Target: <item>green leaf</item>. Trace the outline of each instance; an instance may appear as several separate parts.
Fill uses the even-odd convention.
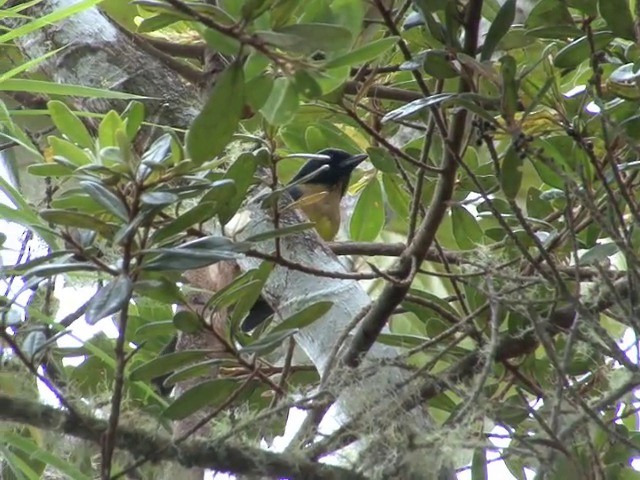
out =
[[[100,183],[89,181],[81,181],[80,185],[92,198],[109,212],[122,220],[126,222],[129,220],[129,214],[126,207],[121,199]]]
[[[220,199],[218,207],[218,217],[223,225],[229,222],[236,213],[245,199],[245,195],[249,187],[253,182],[258,163],[256,156],[251,153],[245,152],[238,156],[234,163],[228,168],[225,174],[225,180],[233,180],[235,187],[235,193],[224,199]],[[211,197],[207,194],[203,199],[210,200]]]
[[[91,164],[92,160],[90,154],[86,151],[67,141],[58,137],[48,136],[48,141],[53,150],[55,157],[62,157],[70,162],[75,166],[79,167]]]
[[[523,172],[522,171],[523,161],[512,144],[507,151],[504,157],[501,168],[501,183],[502,189],[506,197],[513,200],[518,194],[522,181]]]
[[[143,265],[146,270],[159,271],[165,271],[174,270],[181,271],[205,267],[221,261],[228,261],[235,260],[238,255],[232,252],[224,250],[218,251],[207,251],[195,250],[184,248],[163,248],[150,250],[148,253],[152,255],[150,260]]]
[[[66,45],[59,48],[48,52],[38,57],[33,58],[11,69],[0,75],[0,84],[9,79],[18,75],[23,72],[29,71],[33,71],[38,65],[51,56],[56,55],[64,49],[70,45]]]
[[[385,195],[388,203],[396,214],[399,219],[408,223],[410,212],[411,198],[407,190],[401,185],[399,177],[395,175],[390,175],[384,174],[382,177]]]
[[[51,13],[44,15],[16,28],[13,28],[3,35],[0,35],[0,43],[6,43],[14,39],[22,37],[46,27],[48,27],[62,20],[92,7],[102,0],[85,0],[68,6],[64,8],[56,8]]]
[[[602,17],[615,35],[631,41],[636,41],[634,30],[634,21],[629,6],[628,0],[598,0],[598,8]]]
[[[223,378],[200,383],[189,389],[166,408],[162,415],[168,419],[177,420],[182,419],[187,417],[206,406],[214,406],[220,404],[227,399],[235,390],[241,386],[241,382],[235,379]],[[248,392],[253,389],[253,385],[247,385],[245,391]],[[245,397],[241,395],[238,399],[240,401]]]
[[[39,163],[41,164],[36,164],[27,166],[27,171],[30,175],[48,177],[58,177],[69,176],[73,174],[74,169],[58,164]]]
[[[239,255],[235,252],[241,251],[247,248],[248,244],[233,243],[232,241],[224,237],[210,236],[188,242],[176,248],[163,248],[153,249],[146,251],[144,268],[148,270],[187,270],[206,266],[219,262],[217,261],[234,260]]]
[[[376,169],[383,173],[394,174],[398,174],[399,172],[396,162],[391,156],[387,150],[383,148],[379,147],[370,147],[366,149],[370,161]]]
[[[62,84],[53,82],[27,79],[10,79],[0,83],[0,91],[18,91],[52,95],[70,96],[94,98],[119,99],[124,100],[140,99],[141,100],[149,98],[148,97],[103,89],[70,84]]]
[[[30,439],[6,429],[3,433],[3,441],[19,449],[30,456],[28,457],[36,459],[53,467],[60,472],[63,473],[66,478],[70,478],[76,480],[91,480],[92,477],[84,474],[70,462],[65,460],[59,456],[40,447],[37,443]]]
[[[143,324],[134,332],[134,338],[138,341],[166,336],[171,336],[175,334],[176,330],[172,320],[163,320],[161,321],[156,321]]]
[[[385,212],[381,186],[377,178],[374,177],[365,187],[359,197],[351,217],[349,230],[351,239],[355,241],[372,241],[377,238],[384,225],[385,217]]]
[[[195,333],[201,330],[202,326],[202,322],[200,318],[195,313],[184,310],[176,312],[173,318],[173,323],[176,329],[186,333]]]
[[[519,83],[516,77],[517,71],[516,61],[511,55],[506,55],[501,58],[502,89],[500,106],[502,117],[506,120],[508,125],[512,124],[516,112],[518,108],[518,91]]]
[[[487,462],[486,453],[485,449],[481,448],[474,449],[472,462],[471,467],[471,480],[488,480],[489,476],[488,475]]]
[[[386,123],[391,121],[395,121],[403,119],[420,111],[427,108],[438,105],[440,103],[453,97],[453,94],[447,93],[442,93],[440,94],[434,94],[429,97],[418,99],[402,106],[385,114],[381,120],[382,123]]]
[[[273,77],[265,72],[264,74],[256,76],[247,82],[245,89],[245,96],[246,102],[255,113],[263,107],[270,95],[274,82]]]
[[[140,198],[142,204],[153,207],[165,207],[179,201],[179,196],[173,193],[164,191],[149,191],[142,194]]]
[[[510,29],[515,19],[516,9],[516,0],[506,0],[501,7],[495,19],[491,24],[485,39],[481,54],[480,60],[485,61],[490,59],[500,41]]]
[[[129,379],[132,381],[147,381],[173,371],[182,366],[205,358],[212,353],[210,350],[183,350],[185,351],[176,352],[160,356],[142,364],[132,369],[129,373]]]
[[[219,77],[203,109],[193,122],[186,135],[186,146],[192,160],[198,165],[221,154],[232,139],[240,120],[244,103],[244,74],[241,64],[234,62]]]
[[[101,319],[118,312],[129,302],[133,289],[133,284],[130,278],[125,275],[120,275],[114,280],[108,283],[99,290],[94,296],[89,303],[85,315],[85,321],[90,325],[94,325]]]
[[[48,108],[53,122],[58,130],[73,142],[83,148],[93,149],[94,141],[82,121],[61,101],[53,100],[48,102]]]
[[[214,371],[215,368],[222,365],[237,366],[232,360],[221,358],[216,358],[200,362],[177,369],[164,380],[163,384],[165,387],[169,387],[179,382],[192,378],[210,374]]]
[[[564,47],[557,53],[554,59],[554,65],[559,68],[566,69],[571,69],[576,67],[581,63],[590,57],[591,51],[589,40],[587,36],[582,36]],[[592,35],[595,50],[598,51],[606,47],[615,37],[611,32],[597,32]]]
[[[438,79],[443,79],[455,78],[459,76],[459,71],[451,64],[450,55],[446,50],[429,50],[424,53],[423,68],[426,73]]]
[[[556,0],[539,0],[533,7],[526,20],[525,25],[528,29],[545,26],[556,25],[565,25],[573,27],[575,22],[567,7],[569,2],[560,2]]]
[[[206,43],[213,51],[228,55],[237,55],[241,47],[241,43],[236,39],[210,28],[206,28],[202,30],[201,34]]]
[[[584,266],[596,264],[604,260],[608,260],[608,257],[615,254],[619,252],[618,246],[614,243],[605,243],[596,245],[580,256],[578,264],[581,266]]]
[[[352,35],[349,30],[341,26],[329,24],[317,23],[295,23],[275,29],[274,31],[265,31],[257,32],[257,35],[261,37],[271,44],[292,51],[297,51],[301,52],[312,53],[317,50],[328,51],[339,51],[351,45],[352,39]]]
[[[40,473],[35,471],[34,468],[38,468],[33,464],[36,462],[27,462],[13,452],[2,444],[0,444],[0,455],[8,466],[11,472],[19,472],[21,476],[17,478],[21,480],[25,479],[32,480],[40,480],[41,476]]]
[[[84,213],[60,209],[47,209],[40,212],[40,216],[46,221],[55,225],[60,226],[74,227],[96,231],[106,235],[111,231],[111,227],[94,216]]]
[[[426,337],[418,336],[417,335],[403,334],[383,333],[378,336],[376,340],[381,343],[385,345],[402,348],[412,348],[417,347],[423,344],[430,339]]]
[[[125,127],[128,138],[132,141],[134,140],[145,118],[145,109],[143,103],[136,101],[131,101],[122,114],[122,119],[125,121],[126,127]],[[156,140],[155,144],[159,140]]]
[[[294,335],[298,332],[298,329],[290,329],[288,330],[279,330],[268,334],[261,337],[240,349],[240,353],[247,354],[253,354],[264,355],[274,350],[281,345],[284,340]]]
[[[299,106],[298,94],[293,83],[287,77],[280,77],[275,80],[269,96],[260,111],[269,124],[274,125],[284,125],[292,120]]]
[[[294,84],[297,92],[301,95],[309,99],[316,99],[322,96],[323,92],[321,87],[317,80],[309,73],[303,70],[300,70],[295,73],[294,80]]]
[[[103,149],[109,147],[116,147],[118,144],[116,136],[116,132],[121,129],[124,129],[124,122],[116,112],[112,110],[106,114],[100,123],[98,131],[98,136],[100,148]]]
[[[269,262],[263,262],[259,268],[251,270],[245,274],[247,285],[252,285],[243,290],[242,298],[234,306],[230,320],[230,324],[234,330],[239,325],[240,321],[244,319],[254,307],[260,297],[265,284],[273,268],[273,264]]]
[[[270,335],[279,332],[283,332],[302,329],[316,321],[328,312],[333,307],[333,302],[327,301],[320,301],[309,306],[285,319],[273,328],[269,333]]]
[[[398,40],[398,37],[387,37],[366,44],[350,52],[330,60],[325,64],[325,68],[329,69],[366,63],[379,57],[396,44]]]
[[[464,250],[472,249],[483,243],[483,232],[474,216],[465,208],[455,204],[452,208],[452,228],[454,237],[459,247]]]
[[[215,203],[207,202],[205,203],[201,203],[186,212],[167,225],[157,230],[153,235],[151,239],[151,244],[156,244],[161,242],[166,239],[183,232],[193,225],[201,223],[213,217],[216,213]]]
[[[91,263],[75,262],[71,262],[67,263],[62,263],[48,264],[36,266],[27,270],[23,274],[25,278],[34,277],[48,277],[56,275],[69,273],[75,271],[97,271],[97,266]]]

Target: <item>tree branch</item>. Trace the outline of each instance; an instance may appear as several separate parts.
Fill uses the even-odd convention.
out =
[[[229,473],[251,475],[265,475],[295,479],[338,480],[364,480],[363,476],[343,468],[312,462],[297,456],[273,453],[246,446],[231,446],[227,442],[203,441],[188,441],[177,447],[167,435],[147,432],[142,429],[119,427],[115,437],[117,447],[138,456],[148,456],[156,461],[167,461],[180,464],[186,467],[201,467]],[[41,429],[69,435],[98,444],[108,428],[107,421],[84,415],[76,416],[46,405],[23,398],[14,398],[0,393],[0,420],[30,425]]]

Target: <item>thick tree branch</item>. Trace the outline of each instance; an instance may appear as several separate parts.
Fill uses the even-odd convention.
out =
[[[360,480],[366,478],[358,474],[342,468],[313,462],[293,455],[277,454],[250,447],[231,445],[227,442],[203,441],[188,441],[177,447],[167,435],[147,432],[141,429],[121,427],[117,430],[115,439],[117,447],[138,456],[148,456],[156,461],[166,461],[180,464],[186,467],[199,467],[237,474],[262,475],[295,479],[340,480]],[[14,398],[0,393],[0,420],[30,425],[41,429],[71,436],[99,444],[108,427],[106,421],[88,416],[75,416],[55,408],[22,398]]]
[[[363,355],[371,348],[389,318],[408,292],[418,266],[424,259],[434,239],[439,226],[447,211],[454,190],[457,167],[467,125],[468,112],[462,108],[454,116],[446,140],[448,147],[445,152],[441,167],[441,172],[431,204],[412,241],[398,260],[399,271],[406,272],[406,277],[401,283],[388,283],[363,320],[343,358],[345,364],[352,367],[359,365]],[[470,2],[465,20],[467,27],[467,42],[464,53],[474,56],[477,45],[477,27],[481,18],[482,0]],[[466,81],[461,79],[459,93],[469,91],[470,87]]]

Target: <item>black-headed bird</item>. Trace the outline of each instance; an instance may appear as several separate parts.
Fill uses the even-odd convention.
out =
[[[288,191],[294,202],[293,206],[300,208],[315,225],[316,232],[326,241],[333,240],[339,231],[341,220],[341,214],[340,203],[346,192],[354,169],[367,158],[367,154],[357,154],[353,155],[343,150],[330,148],[319,151],[318,155],[326,156],[329,160],[311,159],[306,162],[289,183],[290,187]],[[241,326],[243,331],[250,331],[267,319],[273,312],[265,300],[261,297],[252,308]]]
[[[316,230],[325,241],[333,240],[338,232],[341,223],[340,204],[346,192],[353,171],[368,155],[360,154],[352,155],[342,150],[336,149],[323,149],[316,154],[327,156],[328,160],[311,159],[307,161],[290,182],[291,187],[289,192],[294,201],[294,205],[299,207],[315,225]],[[308,179],[298,183],[301,179],[308,178]]]
[[[340,149],[324,149],[316,154],[326,156],[325,160],[311,159],[306,162],[289,183],[287,190],[293,201],[291,207],[300,208],[315,225],[316,230],[325,241],[333,240],[339,230],[341,221],[340,203],[346,192],[353,170],[367,157],[366,153],[352,155]],[[241,328],[244,332],[249,332],[258,326],[274,313],[270,305],[260,296],[242,323]],[[167,396],[171,390],[163,385],[164,380],[170,375],[166,374],[155,378],[153,382],[163,396]],[[166,347],[162,354],[174,352],[176,336],[171,344]]]

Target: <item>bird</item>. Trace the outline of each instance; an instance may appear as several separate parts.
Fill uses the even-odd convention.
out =
[[[339,231],[341,220],[340,203],[346,192],[354,169],[367,158],[367,154],[351,154],[343,150],[334,148],[328,148],[319,151],[316,155],[324,156],[326,160],[316,158],[310,159],[304,164],[288,184],[288,191],[293,201],[293,206],[298,206],[315,225],[315,229],[323,240],[328,241],[333,240]],[[264,298],[260,297],[248,313],[241,325],[242,331],[249,332],[265,321],[274,312]]]
[[[330,241],[334,239],[338,232],[341,222],[340,203],[346,192],[354,169],[367,158],[367,154],[351,154],[343,150],[334,148],[328,148],[319,151],[314,157],[322,156],[326,159],[314,158],[310,159],[304,164],[287,185],[286,189],[292,201],[291,206],[301,209],[315,225],[315,229],[323,240]],[[250,332],[260,325],[275,312],[261,294],[239,326],[244,333]],[[166,387],[163,382],[171,374],[165,374],[151,380],[160,394],[165,397],[169,395],[173,387]],[[163,350],[163,355],[175,351],[177,335],[172,340]]]

